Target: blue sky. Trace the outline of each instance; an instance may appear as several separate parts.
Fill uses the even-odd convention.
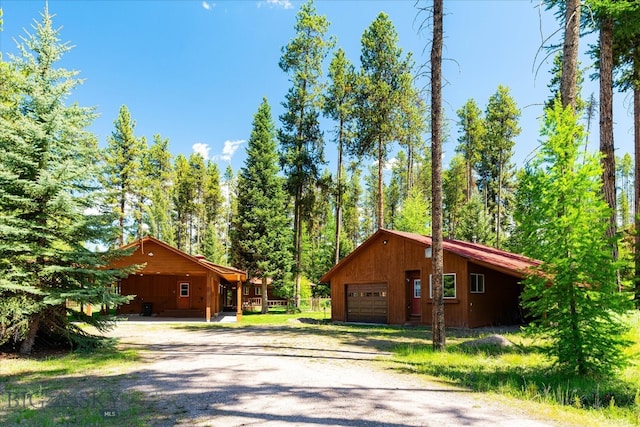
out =
[[[285,0],[204,1],[200,0],[127,0],[89,1],[49,0],[50,13],[55,14],[54,25],[62,28],[61,39],[75,46],[60,65],[79,71],[86,82],[73,93],[72,99],[84,106],[95,106],[100,115],[91,129],[104,147],[121,105],[126,104],[137,124],[135,133],[151,142],[154,133],[169,139],[171,153],[188,155],[195,150],[218,162],[222,170],[230,163],[236,172],[244,163],[246,141],[250,136],[252,119],[263,97],[269,99],[277,127],[282,109],[281,104],[290,85],[288,78],[278,67],[281,49],[294,34],[295,17],[302,2]],[[520,165],[537,145],[541,104],[548,97],[549,61],[542,61],[547,54],[539,49],[543,41],[559,29],[552,13],[539,9],[539,1],[519,0],[445,0],[444,77],[447,83],[443,91],[445,111],[449,119],[450,138],[445,147],[445,162],[452,156],[458,135],[455,112],[471,97],[483,108],[500,83],[509,87],[522,113],[521,121],[522,133],[516,140],[514,161]],[[387,13],[398,31],[400,44],[405,52],[412,51],[417,62],[426,62],[429,56],[429,32],[417,33],[420,22],[414,0],[379,1],[316,0],[317,13],[326,15],[331,24],[329,32],[358,67],[362,33],[382,10]],[[0,48],[6,61],[6,53],[15,52],[15,39],[31,29],[34,18],[38,20],[45,4],[43,0],[0,0],[4,15],[4,30],[0,35]],[[614,115],[617,153],[632,152],[633,130],[629,94],[616,94]],[[330,123],[323,121],[327,160],[335,160]],[[582,96],[598,92],[597,83],[586,80]],[[591,146],[598,149],[597,118],[592,123]],[[581,51],[586,51],[588,42],[582,41]],[[584,56],[583,67],[593,62]]]

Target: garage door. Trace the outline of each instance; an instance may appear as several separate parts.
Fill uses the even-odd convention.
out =
[[[347,285],[347,299],[346,303],[347,309],[347,322],[353,322],[382,323],[388,323],[387,311],[388,307],[387,296],[387,284],[359,284],[357,285]]]

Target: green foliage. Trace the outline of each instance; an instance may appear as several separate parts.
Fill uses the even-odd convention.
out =
[[[139,238],[142,233],[142,215],[147,189],[143,166],[143,161],[146,150],[146,138],[134,136],[135,124],[126,105],[121,105],[117,119],[114,122],[115,129],[107,139],[109,143],[103,153],[105,164],[104,173],[102,177],[104,187],[110,190],[109,194],[108,203],[112,206],[112,210],[118,214],[118,222],[120,233],[118,244],[122,245],[133,238]],[[133,229],[128,231],[126,225],[132,225]]]
[[[173,208],[171,195],[173,190],[173,171],[172,156],[168,148],[169,140],[157,134],[153,136],[153,143],[146,152],[144,157],[143,166],[144,173],[149,184],[149,204],[146,208],[146,214],[145,221],[149,226],[149,233],[156,238],[171,245],[175,245],[175,233],[172,221],[171,214]]]
[[[479,181],[478,186],[484,194],[487,201],[488,210],[493,220],[493,226],[496,236],[495,244],[499,247],[502,228],[510,198],[510,194],[512,190],[513,166],[511,161],[515,139],[521,132],[518,122],[520,116],[520,112],[508,88],[500,85],[495,93],[489,99],[485,114],[485,124],[486,134],[480,155],[478,166]]]
[[[467,168],[464,159],[461,155],[456,155],[450,162],[448,169],[443,172],[443,189],[444,235],[449,238],[457,239],[457,231],[460,224],[462,211],[464,208],[466,196],[465,189],[467,182]]]
[[[395,224],[395,230],[410,232],[425,235],[430,234],[430,225],[429,220],[430,218],[429,205],[425,196],[416,186],[410,192],[408,196],[405,200],[402,209],[398,215]]]
[[[238,180],[237,213],[231,235],[231,241],[234,261],[238,267],[246,270],[250,277],[270,277],[274,279],[274,285],[279,286],[290,268],[290,245],[291,239],[289,219],[286,212],[286,198],[283,188],[284,181],[278,174],[275,128],[271,114],[271,108],[264,98],[254,118],[252,131],[247,145],[247,158],[239,173]]]
[[[35,34],[29,34],[18,47],[20,54],[12,57],[11,90],[7,93],[3,90],[0,116],[0,207],[0,321],[3,325],[0,341],[19,345],[22,353],[30,353],[36,340],[46,337],[69,344],[79,343],[87,334],[68,321],[65,303],[69,299],[83,304],[112,305],[126,302],[128,298],[117,295],[111,285],[130,271],[105,269],[112,259],[125,255],[118,251],[101,251],[97,249],[114,240],[113,216],[95,179],[101,174],[96,139],[86,129],[95,117],[93,109],[63,103],[80,82],[76,77],[77,72],[55,67],[57,63],[71,47],[59,41],[59,33],[54,27],[46,7],[41,22],[34,26]],[[97,317],[85,319],[102,331],[110,326],[108,319]]]
[[[461,155],[465,163],[465,178],[466,176],[465,191],[466,201],[469,202],[472,196],[475,185],[475,171],[480,159],[481,151],[483,147],[483,143],[486,133],[485,125],[481,110],[477,105],[474,99],[469,99],[457,112],[459,120],[460,134],[458,138],[458,144],[455,150]]]
[[[456,239],[483,244],[489,246],[495,245],[495,234],[492,228],[491,219],[487,213],[483,202],[480,198],[480,194],[477,193],[472,196],[471,200],[462,207],[460,214],[460,221],[456,230]]]
[[[412,97],[415,93],[407,89],[407,82],[410,77],[410,61],[403,57],[402,50],[398,45],[398,35],[388,15],[382,11],[365,31],[361,39],[361,58],[362,68],[358,78],[358,88],[356,114],[357,137],[352,150],[359,156],[373,156],[378,163],[376,224],[377,228],[384,227],[384,215],[383,168],[389,152],[391,142],[401,138],[403,122],[405,118],[401,106],[409,105],[402,97]]]
[[[296,18],[296,35],[283,49],[283,53],[279,63],[281,69],[290,75],[292,85],[286,96],[286,100],[283,104],[285,111],[280,117],[282,127],[277,134],[280,144],[280,164],[286,176],[286,187],[294,202],[293,215],[295,270],[296,277],[294,289],[294,299],[296,306],[299,301],[299,287],[302,264],[302,221],[313,210],[314,191],[320,177],[320,167],[324,162],[324,140],[319,124],[319,113],[322,107],[321,89],[322,64],[329,50],[334,45],[333,40],[327,40],[325,36],[330,22],[323,16],[317,14],[313,0],[309,0],[301,6]]]
[[[546,110],[542,135],[545,139],[536,157],[526,167],[519,184],[517,218],[525,254],[544,262],[538,269],[529,273],[522,296],[523,306],[532,318],[529,331],[547,336],[550,341],[548,352],[565,371],[581,374],[605,374],[620,366],[624,359],[622,350],[624,342],[619,335],[625,330],[619,316],[629,308],[627,295],[618,292],[616,277],[617,264],[612,260],[611,243],[604,238],[610,212],[601,195],[600,168],[597,157],[585,154],[581,148],[583,132],[570,108],[563,110],[558,100],[552,109]]]

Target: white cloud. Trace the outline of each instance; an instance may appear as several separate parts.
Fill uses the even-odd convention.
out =
[[[193,151],[202,155],[202,156],[205,160],[208,159],[210,148],[208,144],[202,143],[194,143],[192,147]]]
[[[396,164],[398,163],[398,159],[394,157],[384,162],[383,167],[383,171],[391,171]],[[377,167],[378,163],[378,159],[373,159],[370,164],[370,166],[375,167]]]
[[[232,157],[237,150],[246,140],[238,140],[232,141],[228,140],[224,142],[224,146],[222,151],[222,155],[220,157],[221,160],[230,161]]]
[[[293,7],[291,1],[289,0],[266,0],[264,1],[259,1],[257,4],[259,8],[263,5],[267,5],[269,7],[274,8],[272,7],[277,7],[285,9],[290,9]]]
[[[398,159],[394,157],[395,158],[390,159],[384,164],[383,169],[383,170],[388,171],[392,170],[394,166],[398,163]]]
[[[204,1],[202,3],[202,7],[206,10],[210,10],[216,7],[216,3]]]

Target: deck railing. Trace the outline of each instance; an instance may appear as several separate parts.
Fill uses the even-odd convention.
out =
[[[331,298],[308,298],[300,300],[301,308],[313,311],[321,311],[325,309],[330,309]],[[252,297],[250,298],[246,298],[243,302],[243,310],[259,310],[262,306],[262,297]],[[286,307],[291,305],[290,301],[286,299],[275,299],[273,300],[268,300],[268,307]]]

